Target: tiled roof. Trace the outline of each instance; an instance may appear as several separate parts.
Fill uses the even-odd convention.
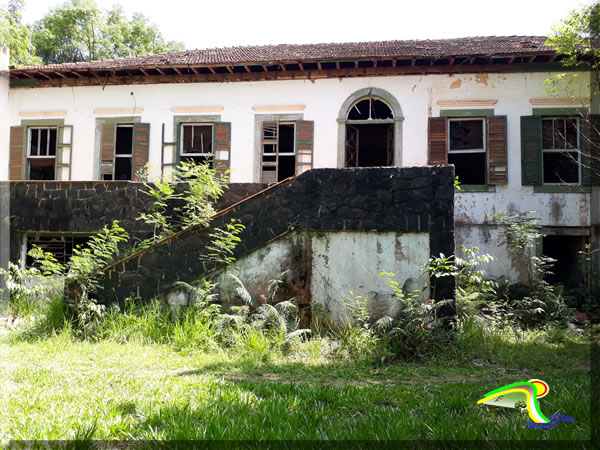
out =
[[[490,36],[432,40],[418,40],[342,43],[290,45],[285,44],[277,45],[235,47],[194,50],[98,61],[59,64],[43,66],[23,66],[12,70],[67,70],[88,69],[105,70],[144,67],[169,66],[262,64],[299,61],[322,61],[404,57],[433,58],[475,56],[528,55],[553,53],[553,48],[545,45],[546,37],[540,36],[507,36],[501,37]]]

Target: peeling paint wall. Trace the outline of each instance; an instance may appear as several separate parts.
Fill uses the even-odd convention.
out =
[[[310,249],[311,241],[310,232],[302,231],[285,235],[242,257],[230,265],[223,271],[206,278],[222,286],[228,283],[228,276],[233,275],[240,279],[251,297],[258,302],[262,302],[269,296],[269,285],[272,280],[283,280],[272,302],[276,303],[296,297],[300,304],[308,303],[310,299],[307,294],[307,276],[310,272],[310,265],[306,262],[307,254],[310,255]],[[224,306],[243,306],[232,298]]]
[[[393,292],[385,277],[380,276],[380,272],[392,272],[396,274],[395,280],[402,286],[409,279],[414,280],[413,286],[423,289],[427,280],[420,267],[428,261],[430,254],[428,233],[362,232],[339,232],[337,233],[317,233],[312,236],[312,257],[311,296],[314,301],[325,306],[334,321],[341,322],[345,320],[347,312],[346,304],[355,302],[359,296],[366,301],[371,315],[376,318],[397,312],[396,303],[393,298]]]
[[[334,232],[301,231],[286,235],[240,258],[221,272],[208,278],[219,285],[229,285],[228,275],[232,274],[241,280],[251,297],[258,302],[264,302],[268,294],[268,287],[271,280],[282,279],[282,283],[273,301],[275,303],[293,298],[297,298],[299,305],[306,305],[311,301],[322,304],[335,323],[343,323],[347,318],[347,304],[355,304],[360,297],[367,302],[369,313],[376,318],[397,312],[397,305],[386,277],[380,276],[381,272],[392,272],[397,275],[393,278],[403,286],[420,290],[424,298],[430,293],[426,287],[428,280],[420,267],[428,261],[430,254],[429,233],[363,232],[340,231]],[[230,298],[224,306],[243,305],[237,298]],[[220,297],[224,300],[223,289],[217,288]]]
[[[590,193],[535,193],[531,186],[521,186],[521,150],[520,117],[533,114],[531,99],[552,99],[545,89],[544,80],[554,74],[547,72],[524,73],[420,75],[313,80],[212,83],[91,87],[47,88],[40,89],[22,88],[10,90],[8,125],[20,125],[23,112],[65,111],[64,122],[74,126],[73,159],[73,177],[77,180],[92,180],[94,172],[96,120],[99,116],[93,110],[99,108],[142,108],[140,121],[150,123],[150,172],[159,173],[161,151],[161,125],[165,124],[165,140],[170,141],[173,136],[173,107],[201,107],[212,106],[221,108],[220,120],[232,123],[231,148],[231,176],[233,182],[252,182],[257,180],[259,158],[255,153],[256,126],[254,106],[301,105],[294,113],[314,122],[314,168],[333,168],[338,166],[338,141],[340,137],[336,120],[341,106],[351,95],[359,90],[373,87],[385,90],[395,97],[402,110],[402,164],[406,167],[427,165],[427,117],[440,115],[443,102],[489,100],[493,106],[453,106],[452,109],[493,109],[494,115],[507,115],[508,185],[496,187],[495,192],[457,192],[455,204],[457,226],[488,226],[487,214],[502,211],[537,211],[541,226],[590,227]],[[588,95],[586,75],[582,72],[574,86],[574,95]],[[492,254],[501,255],[503,251],[493,233],[485,231],[491,236],[486,244]],[[514,274],[512,265],[504,258],[497,263],[499,274]],[[475,239],[464,241],[459,238],[456,246],[474,244],[485,246]],[[0,161],[8,161],[7,146],[0,146]],[[8,172],[6,164],[0,164],[0,179],[6,179]]]
[[[8,179],[8,168],[9,154],[8,150],[9,146],[9,128],[5,125],[9,123],[9,70],[10,53],[8,47],[0,47],[0,180],[4,180]],[[6,148],[6,151],[1,150]]]

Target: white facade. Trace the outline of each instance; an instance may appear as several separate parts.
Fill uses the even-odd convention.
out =
[[[164,123],[166,142],[174,139],[174,116],[204,116],[231,123],[231,178],[233,182],[259,182],[260,150],[257,146],[257,114],[290,115],[314,122],[313,168],[339,167],[339,125],[337,120],[342,104],[354,93],[362,89],[373,88],[387,91],[401,107],[401,166],[426,166],[428,159],[428,118],[440,116],[443,110],[493,110],[493,114],[507,116],[508,184],[496,186],[494,192],[457,192],[455,210],[457,230],[457,245],[479,245],[483,253],[491,253],[499,257],[491,272],[496,275],[516,279],[523,275],[504,249],[498,249],[498,231],[489,227],[487,214],[506,210],[521,211],[536,210],[542,225],[560,227],[590,227],[590,193],[534,193],[532,186],[521,186],[521,142],[520,117],[531,115],[537,104],[555,108],[573,105],[550,96],[545,90],[544,82],[552,73],[531,73],[413,75],[317,80],[202,83],[44,88],[10,88],[7,126],[21,126],[22,120],[61,119],[73,129],[71,180],[98,179],[99,137],[96,118],[127,117],[150,124],[149,157],[151,174],[158,175],[161,169],[162,127]],[[8,180],[8,127],[4,125],[0,131],[0,180]],[[589,82],[580,75],[579,90],[584,91]],[[171,155],[168,151],[164,162],[170,162]]]

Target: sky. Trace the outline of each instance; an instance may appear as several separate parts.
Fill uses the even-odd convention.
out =
[[[129,18],[134,11],[141,12],[158,27],[166,39],[182,41],[187,49],[251,45],[369,41],[413,39],[432,39],[473,36],[546,35],[550,33],[551,27],[566,16],[570,10],[589,3],[593,0],[443,0],[302,0],[297,2],[281,0],[120,0],[95,0],[101,8],[109,9],[115,3],[121,4]],[[65,2],[58,0],[25,0],[24,23],[31,23],[41,18],[52,7]]]

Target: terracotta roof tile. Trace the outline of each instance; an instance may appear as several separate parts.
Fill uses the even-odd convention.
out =
[[[277,45],[232,47],[193,50],[98,61],[58,64],[42,66],[22,66],[12,70],[16,71],[39,70],[51,70],[55,71],[85,69],[108,70],[140,67],[169,66],[261,64],[300,61],[352,60],[357,59],[402,57],[439,58],[445,57],[476,56],[499,56],[503,55],[552,53],[554,49],[545,45],[546,37],[540,36],[489,36],[434,40],[417,40],[341,43],[289,45],[285,44]]]

